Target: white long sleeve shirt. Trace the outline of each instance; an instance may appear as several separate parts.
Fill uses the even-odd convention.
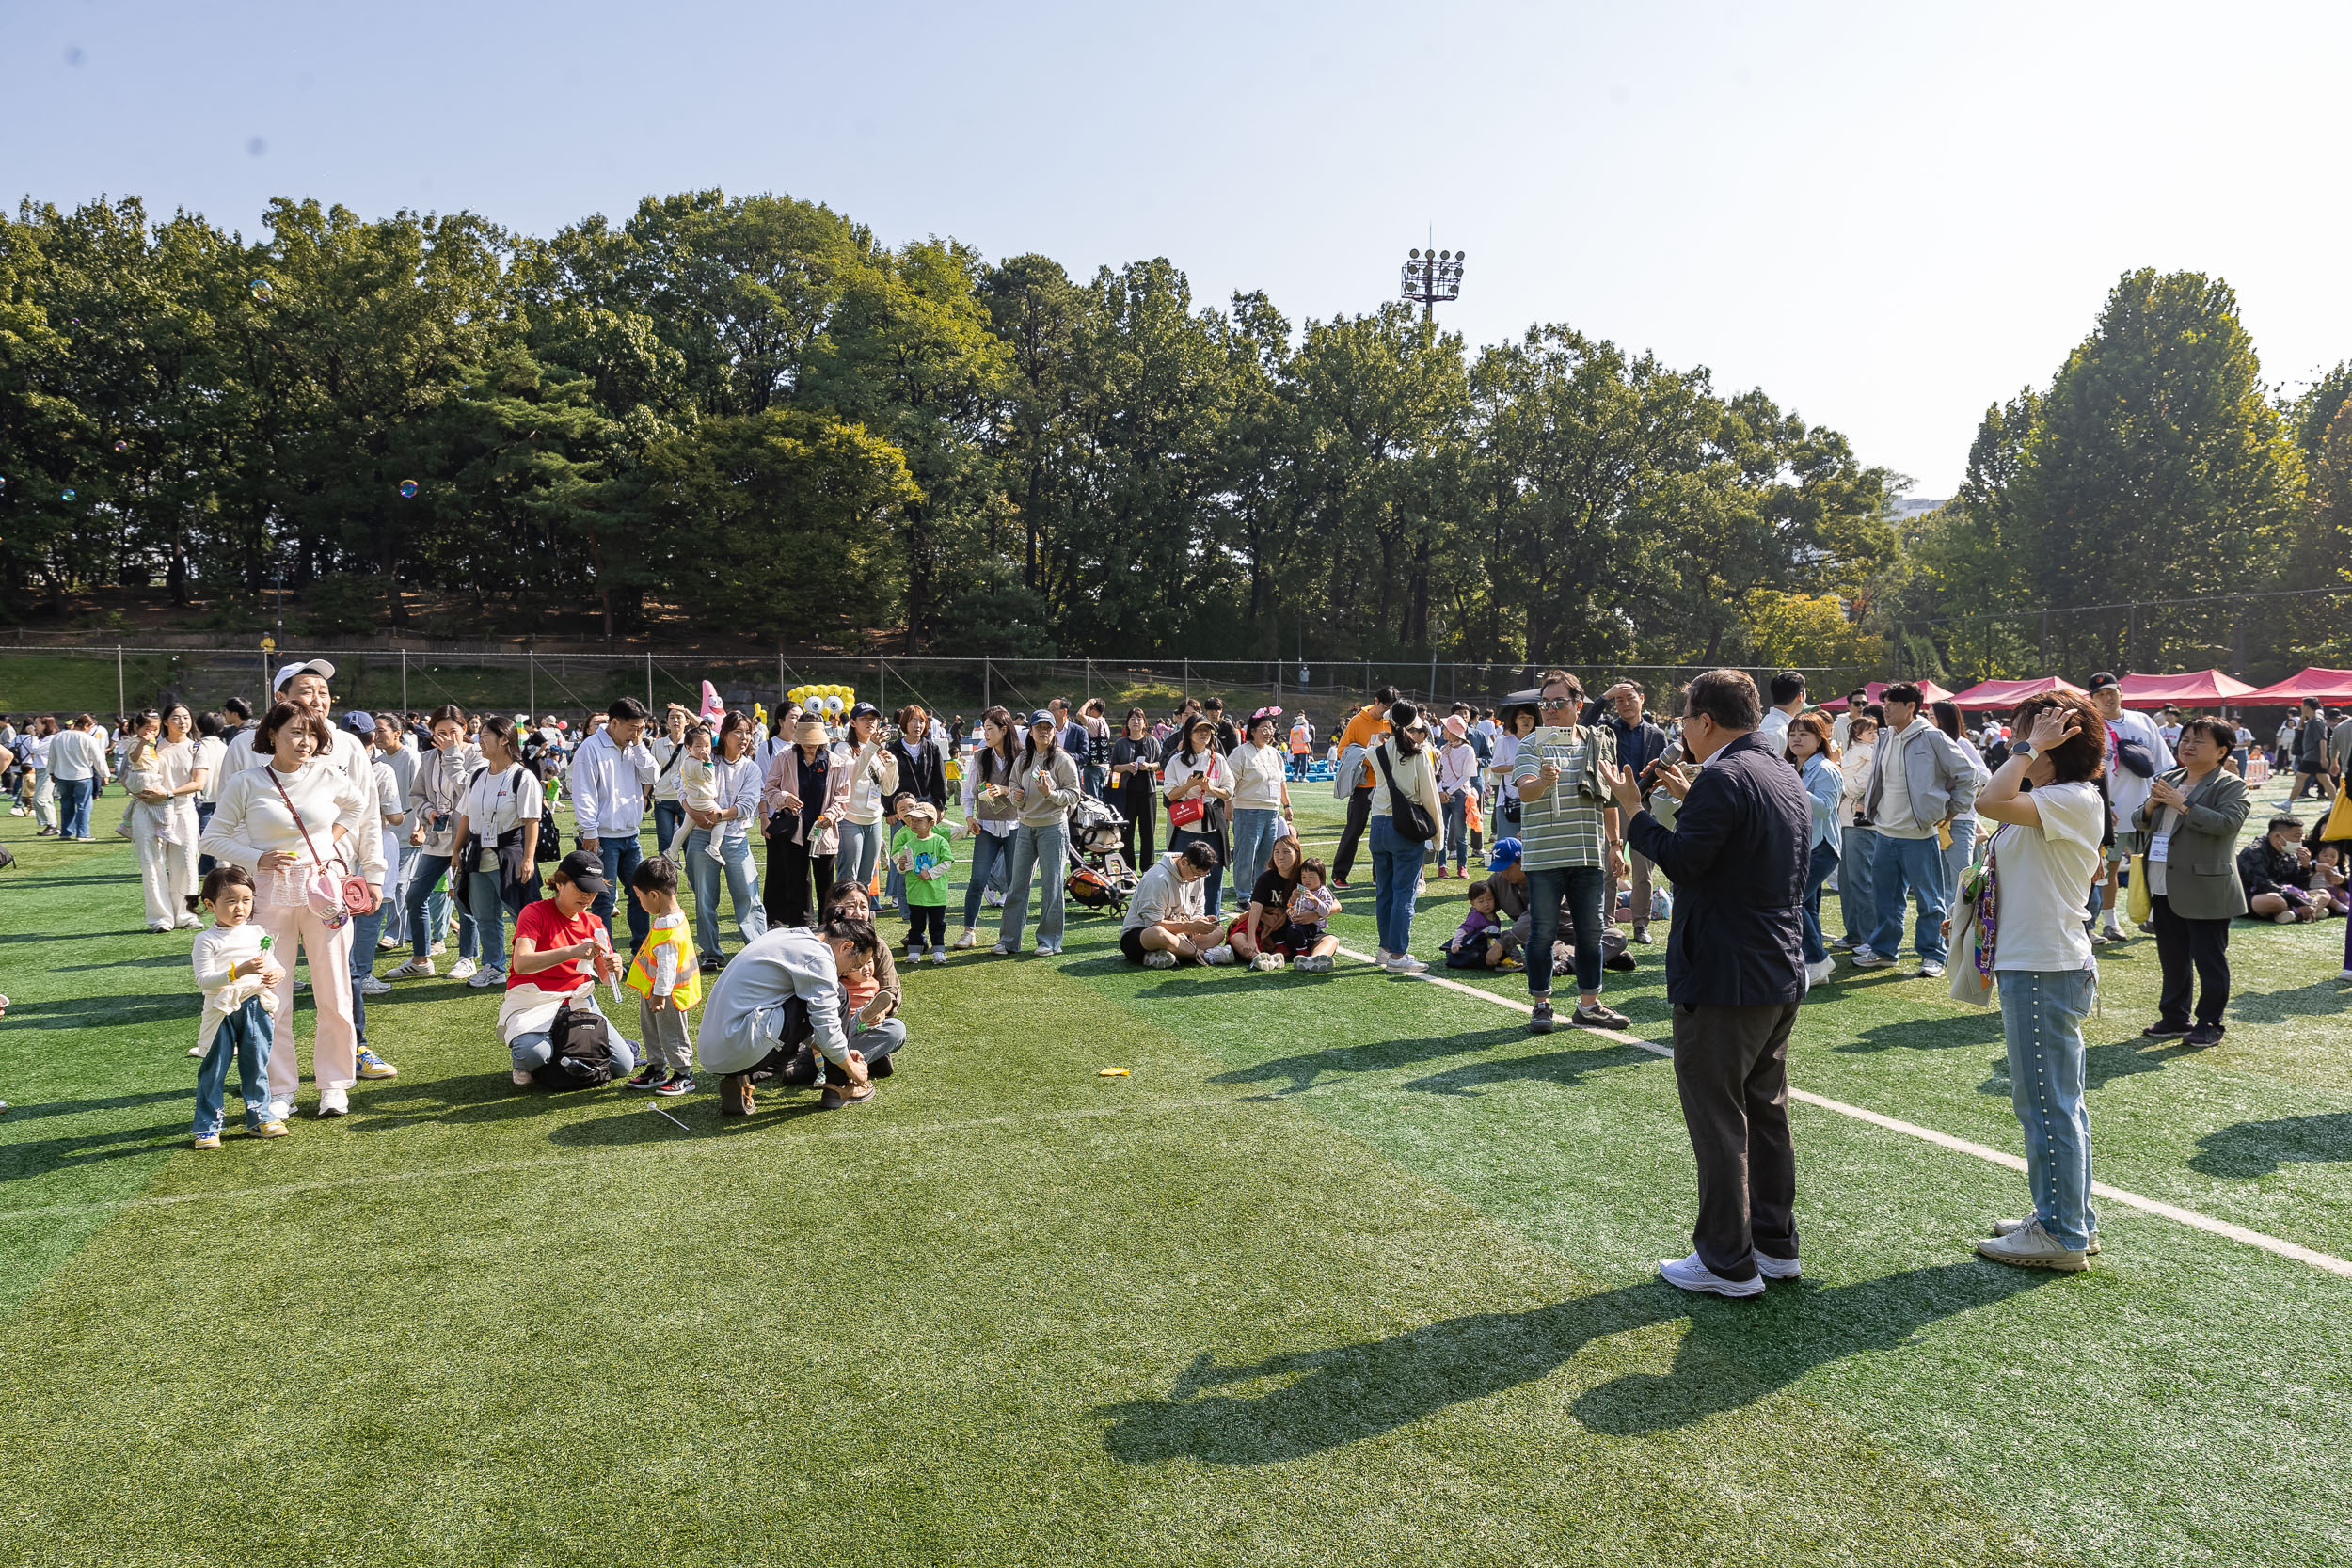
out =
[[[680,801],[682,784],[687,768],[693,766],[683,742],[673,742],[665,734],[655,736],[644,743],[656,765],[656,773],[653,782],[653,798],[656,802]]]
[[[422,830],[421,850],[424,854],[446,857],[453,852],[455,822],[470,775],[483,766],[479,750],[462,741],[447,752],[437,747],[424,752],[417,766],[409,786],[405,826],[410,831]]]
[[[52,778],[61,781],[73,781],[106,775],[104,748],[91,732],[69,729],[60,732],[50,740],[49,766]]]
[[[257,872],[262,854],[279,850],[296,856],[297,869],[306,874],[313,868],[313,857],[332,867],[340,855],[350,868],[377,880],[383,872],[380,829],[371,819],[363,832],[352,826],[373,793],[332,767],[314,759],[290,777],[271,768],[246,769],[230,779],[200,840],[201,851]],[[256,876],[266,899],[271,877]],[[339,845],[335,836],[340,826],[346,835]]]
[[[850,757],[850,798],[843,818],[853,824],[871,825],[882,821],[888,797],[897,785],[898,767],[887,747],[879,740],[859,751],[846,745],[836,748],[836,754]]]
[[[1227,757],[1232,779],[1233,797],[1231,802],[1232,809],[1278,810],[1281,807],[1288,756],[1276,746],[1260,747],[1245,742]]]
[[[262,957],[264,930],[257,921],[249,919],[235,927],[211,927],[196,935],[192,948],[192,964],[197,983],[205,999],[198,1032],[198,1046],[207,1049],[225,1020],[246,1001],[264,992],[267,988],[258,974],[249,972],[231,980],[230,970]]]
[[[578,834],[580,838],[633,839],[638,835],[644,816],[645,789],[654,783],[659,768],[651,751],[641,739],[625,749],[614,743],[606,730],[600,730],[581,743],[571,764],[568,779]]]
[[[723,757],[713,759],[712,768],[716,780],[715,810],[723,814],[732,810],[737,814],[732,819],[723,819],[715,832],[719,842],[746,839],[751,824],[761,819],[760,800],[765,783],[764,769],[748,754],[731,763]]]
[[[368,847],[354,868],[380,879],[382,862],[380,807],[376,798],[373,747],[346,728],[334,727],[330,750],[313,759],[305,768],[327,767],[357,785],[358,801],[342,824],[355,839],[364,836]],[[228,750],[223,761],[222,798],[228,783],[248,772],[263,772],[272,753],[254,751],[253,738],[259,730],[246,731]]]

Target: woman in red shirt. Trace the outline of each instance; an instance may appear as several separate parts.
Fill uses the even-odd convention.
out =
[[[604,923],[590,908],[608,889],[600,858],[579,850],[567,856],[550,877],[551,896],[527,905],[516,917],[506,987],[499,1016],[500,1033],[510,1048],[514,1084],[526,1086],[532,1082],[532,1070],[552,1059],[549,1029],[564,1002],[577,999],[595,1009],[596,982],[615,980],[620,972]],[[629,1045],[614,1032],[608,1037],[615,1054],[614,1076],[625,1079],[636,1067]]]

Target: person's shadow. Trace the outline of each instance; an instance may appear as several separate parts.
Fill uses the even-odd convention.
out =
[[[1822,1364],[1899,1344],[1923,1325],[2031,1290],[2052,1276],[1972,1259],[1827,1289],[1800,1282],[1773,1285],[1764,1299],[1738,1303],[1691,1295],[1656,1280],[1519,1312],[1479,1314],[1433,1323],[1389,1338],[1227,1366],[1205,1352],[1179,1375],[1168,1394],[1096,1408],[1109,1423],[1104,1445],[1115,1459],[1138,1465],[1186,1457],[1216,1465],[1256,1465],[1319,1453],[1421,1421],[1444,1408],[1539,1381],[1603,1337],[1687,1318],[1692,1323],[1668,1373],[1627,1373],[1581,1393],[1571,1407],[1589,1431],[1632,1436],[1677,1428],[1762,1399]],[[1279,1386],[1241,1396],[1217,1391],[1229,1386],[1279,1379]]]
[[[2233,1124],[2200,1137],[2199,1151],[2188,1160],[2190,1168],[2210,1176],[2248,1180],[2269,1176],[2290,1163],[2352,1163],[2352,1113],[2333,1113]]]

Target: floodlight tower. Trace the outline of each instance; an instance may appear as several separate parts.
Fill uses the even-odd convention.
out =
[[[1413,248],[1402,269],[1401,297],[1406,301],[1422,304],[1425,321],[1433,320],[1435,304],[1458,300],[1465,252]]]

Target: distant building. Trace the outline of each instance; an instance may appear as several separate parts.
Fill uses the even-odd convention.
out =
[[[1905,496],[1897,498],[1890,505],[1890,518],[1898,524],[1908,521],[1933,511],[1946,503],[1946,499],[1929,499]]]

